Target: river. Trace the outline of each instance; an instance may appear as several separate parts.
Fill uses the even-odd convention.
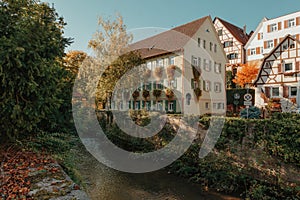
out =
[[[80,151],[81,155],[79,160],[77,160],[77,165],[79,172],[86,184],[86,189],[89,195],[92,200],[236,200],[240,198],[232,197],[211,192],[203,192],[199,185],[191,183],[184,179],[168,173],[166,170],[162,170],[154,172],[141,174],[131,174],[118,171],[111,169],[96,161],[91,155],[84,151]]]

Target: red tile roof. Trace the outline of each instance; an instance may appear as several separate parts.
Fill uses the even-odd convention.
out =
[[[244,32],[244,30],[224,20],[220,18],[217,17],[213,20],[215,21],[217,19],[221,22],[228,31],[240,42],[244,45],[246,44],[249,39],[250,38],[248,34]]]
[[[210,18],[210,16],[207,16],[188,23],[174,28],[156,35],[137,42],[130,45],[130,49],[132,50],[136,50],[140,53],[143,58],[148,58],[168,53],[182,50],[184,46],[194,35],[199,29],[203,23],[206,19]]]

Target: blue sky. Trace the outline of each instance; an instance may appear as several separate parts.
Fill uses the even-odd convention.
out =
[[[137,39],[148,36],[157,32],[177,26],[205,16],[209,15],[213,18],[217,16],[238,26],[243,27],[246,23],[247,27],[247,32],[254,30],[263,17],[273,18],[300,10],[300,0],[254,0],[250,1],[236,0],[170,0],[80,0],[44,0],[47,2],[54,3],[56,9],[60,16],[63,16],[67,24],[65,31],[65,36],[74,38],[74,42],[67,50],[81,50],[89,52],[87,47],[88,43],[97,29],[97,20],[99,16],[108,17],[113,17],[119,12],[123,17],[128,30],[132,32]],[[158,27],[154,28],[149,29],[149,27]]]

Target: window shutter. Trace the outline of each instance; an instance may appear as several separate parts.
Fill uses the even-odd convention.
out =
[[[267,49],[267,41],[264,41],[264,49]]]
[[[279,38],[279,42],[282,42],[284,38]]]
[[[267,27],[267,31],[268,33],[271,32],[271,25],[268,25]]]
[[[251,53],[251,50],[249,48],[247,51],[247,52],[248,57]]]
[[[289,96],[289,87],[287,86],[283,86],[283,96],[284,98],[288,98]]]
[[[282,64],[280,62],[278,65],[278,73],[282,73]]]
[[[258,37],[257,35],[259,41],[261,38],[261,33],[258,33]]]
[[[281,30],[282,26],[281,28],[282,25],[282,22],[278,22],[278,30]]]
[[[297,26],[300,25],[300,17],[297,17],[296,20],[296,24]]]
[[[176,100],[174,100],[173,103],[173,110],[175,114],[176,112]]]
[[[270,87],[265,87],[265,94],[267,98],[270,98]]]
[[[256,50],[256,54],[260,54],[260,47],[257,47]]]
[[[300,34],[296,34],[296,39],[299,40],[300,40]]]
[[[285,20],[284,23],[284,28],[288,28],[288,20]]]
[[[203,81],[203,90],[206,91],[206,83],[207,82]]]
[[[168,100],[165,100],[165,111],[168,111]]]
[[[300,71],[300,62],[298,60],[295,65],[295,67],[296,71]]]
[[[275,37],[274,42],[274,47],[276,47],[278,43],[278,41]]]
[[[131,101],[127,102],[129,103],[129,109],[131,109]]]

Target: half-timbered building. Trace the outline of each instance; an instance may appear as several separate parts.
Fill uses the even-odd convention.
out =
[[[246,56],[244,47],[247,42],[249,38],[249,36],[246,32],[246,26],[243,27],[243,29],[236,26],[220,18],[216,17],[214,20],[214,25],[217,32],[220,40],[222,44],[227,57],[229,62],[227,64],[227,70],[229,71],[233,71],[240,65],[245,63]]]
[[[255,98],[256,102],[256,106],[261,107],[265,107],[272,99],[272,102],[283,102],[280,100],[285,99],[291,103],[295,103],[297,92],[297,84],[300,79],[300,69],[299,65],[300,61],[300,42],[291,35],[287,35],[287,36],[283,38],[263,60],[260,69],[259,73],[255,81],[256,89],[256,96]]]

